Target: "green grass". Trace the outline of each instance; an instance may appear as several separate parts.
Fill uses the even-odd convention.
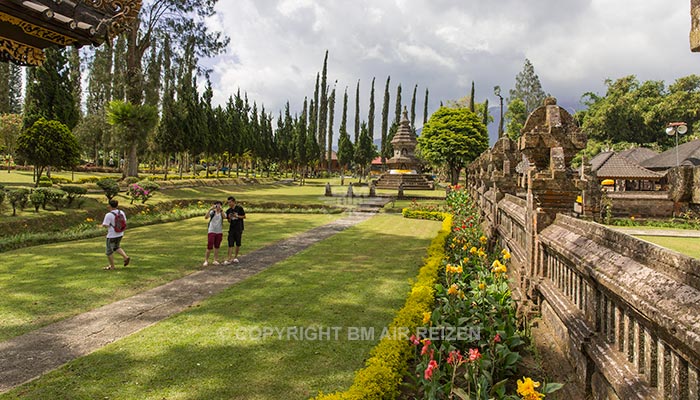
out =
[[[126,269],[110,272],[101,270],[107,264],[103,237],[34,247],[0,253],[0,341],[16,336],[50,323],[115,301],[170,281],[190,273],[200,268],[206,246],[206,223],[202,217],[188,220],[129,229],[121,245],[133,259],[132,264]],[[247,221],[242,250],[243,254],[278,240],[289,237],[340,217],[339,215],[273,214],[249,214]]]
[[[639,235],[638,238],[645,240],[658,245],[678,252],[697,259],[700,259],[700,238],[669,237],[663,236],[645,236]]]
[[[323,241],[251,278],[234,286],[196,307],[75,361],[5,395],[1,399],[306,399],[320,391],[329,392],[347,388],[352,382],[354,371],[360,367],[379,338],[379,333],[371,340],[347,340],[348,327],[375,327],[377,333],[392,320],[397,309],[402,306],[410,286],[409,279],[416,275],[427,245],[440,227],[440,222],[412,220],[390,215],[381,215]],[[236,335],[257,327],[281,328],[290,327],[331,327],[340,326],[339,340],[279,340],[275,338],[252,340],[250,335]]]
[[[29,185],[34,186],[32,171],[24,171],[14,170],[9,173],[6,171],[0,171],[0,184],[9,185],[20,185],[25,186]],[[72,179],[77,181],[81,178],[93,176],[102,177],[119,177],[119,173],[96,173],[78,172],[72,173],[69,171],[54,172],[50,173],[52,177],[59,177],[67,179]],[[43,177],[47,176],[45,170],[42,175]]]

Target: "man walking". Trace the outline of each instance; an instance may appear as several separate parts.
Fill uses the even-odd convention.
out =
[[[226,211],[227,220],[229,221],[228,246],[228,259],[223,263],[226,265],[239,262],[238,257],[242,239],[242,235],[244,228],[245,211],[241,206],[237,204],[234,197],[232,196],[228,197],[229,208]],[[235,245],[235,254],[232,259],[232,251]]]
[[[109,261],[109,265],[103,268],[106,270],[111,270],[115,269],[114,258],[113,253],[115,252],[121,255],[124,260],[123,265],[126,266],[130,263],[130,258],[120,246],[121,240],[124,234],[124,230],[126,227],[126,216],[124,212],[118,209],[118,201],[114,199],[109,200],[108,211],[103,219],[102,226],[106,226],[108,230],[106,238],[106,254]]]

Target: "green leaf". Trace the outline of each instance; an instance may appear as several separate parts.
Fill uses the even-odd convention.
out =
[[[565,385],[561,383],[550,383],[543,385],[542,392],[542,393],[547,394],[549,394],[559,390]]]
[[[463,389],[459,388],[453,388],[452,391],[452,393],[459,397],[460,399],[464,400],[468,400],[470,399],[469,396]]]

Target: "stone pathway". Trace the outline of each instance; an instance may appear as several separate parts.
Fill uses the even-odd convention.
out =
[[[217,266],[202,270],[142,293],[47,326],[18,337],[0,343],[0,394],[14,387],[38,377],[68,362],[97,350],[108,344],[139,331],[212,296],[238,282],[250,277],[316,243],[372,217],[371,213],[355,213],[325,225],[307,231],[297,236],[274,243],[240,257],[241,263],[234,266]]]

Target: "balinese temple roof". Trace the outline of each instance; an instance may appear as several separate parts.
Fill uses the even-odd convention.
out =
[[[40,65],[44,59],[43,49],[52,46],[64,47],[69,46],[100,45],[106,40],[126,30],[141,8],[141,0],[0,0],[0,61],[9,61],[21,65]]]

